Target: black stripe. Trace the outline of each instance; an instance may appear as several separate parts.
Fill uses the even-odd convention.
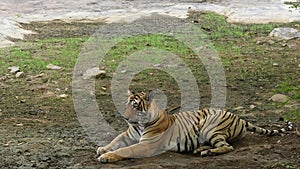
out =
[[[216,131],[221,131],[227,128],[231,128],[230,127],[235,121],[236,117],[235,115],[231,122],[227,124],[228,125]],[[218,124],[218,126],[222,126],[221,125],[224,121],[222,123]],[[229,120],[230,119],[226,119],[225,121]]]
[[[204,110],[200,111],[198,111],[198,115],[200,116],[203,115],[205,119],[207,116],[207,112]]]
[[[198,138],[196,139],[197,147],[195,148],[199,148],[200,147],[200,143]]]
[[[195,114],[196,120],[197,118],[197,123],[199,123],[201,119],[198,114]]]
[[[180,131],[186,132],[186,135],[189,131],[187,124],[185,124],[185,122],[188,123],[188,121],[185,117],[183,113],[179,113],[181,114],[177,114],[179,115],[178,118],[179,121],[181,125],[181,130]]]
[[[137,132],[139,136],[141,136],[139,130],[135,127],[137,126],[132,126],[135,131]]]
[[[270,131],[271,130],[266,130],[268,129],[264,130],[267,132],[264,134],[268,135]]]
[[[178,129],[180,129],[179,125],[177,128],[179,131],[178,132],[177,130],[178,135],[177,140],[177,146],[178,152],[180,152],[180,148],[181,138],[181,134],[180,130]]]
[[[213,118],[211,122],[212,123],[214,124],[216,121],[216,120],[220,119],[220,114],[217,114],[216,111],[213,110],[214,113],[212,115]],[[225,111],[225,113],[226,113],[226,112]]]
[[[241,119],[237,119],[237,120],[235,124],[234,129],[232,135],[232,136],[236,136],[235,135],[237,129],[237,125],[238,127],[241,121]],[[243,126],[243,123],[242,124]]]
[[[209,143],[209,144],[213,145],[211,143],[212,139],[213,139],[219,135],[220,134],[216,133],[214,134],[210,137],[208,141]]]
[[[125,140],[123,136],[123,142],[124,142],[126,147],[129,146],[129,143],[128,143],[126,138]]]
[[[233,114],[229,114],[225,119],[222,118],[224,118],[223,116],[220,120],[223,119],[219,124],[217,125],[219,126],[223,124],[225,122],[231,118],[232,118]]]
[[[194,124],[193,126],[193,130],[196,136],[198,136],[199,132],[196,128]]]
[[[241,125],[241,128],[239,134],[236,136],[240,136],[243,132],[244,128],[244,125]]]
[[[178,141],[177,146],[177,152],[180,152],[180,143]]]
[[[156,119],[151,122],[146,123],[144,127],[145,127],[145,129],[150,126],[154,125],[156,123],[161,119],[159,118]]]
[[[224,139],[220,138],[216,140],[215,141],[212,145],[214,148],[216,144],[222,141],[224,141]],[[221,147],[220,145],[219,147]]]
[[[225,130],[223,129],[228,129],[232,124],[234,121],[236,117],[235,115],[234,118],[231,122],[232,123],[229,123],[224,127],[215,131],[215,132]],[[216,128],[221,126],[220,125],[226,121],[230,120],[228,118],[232,116],[233,116],[233,114],[229,114],[229,116],[223,121],[216,126]],[[229,133],[229,137],[232,135],[230,134],[232,133],[228,132]]]
[[[225,117],[225,116],[229,114],[230,115],[231,115],[233,114],[225,111],[221,111],[225,113],[224,114],[221,118],[221,119]]]
[[[178,131],[180,132],[184,132],[185,134],[185,150],[184,148],[185,152],[188,152],[189,148],[188,150],[189,146],[188,148],[188,140],[189,132],[190,128],[189,130],[188,126],[190,123],[189,118],[188,120],[186,116],[189,114],[187,112],[183,112],[183,113],[178,114],[180,118],[179,119],[181,123],[182,126],[181,127],[182,130]]]
[[[194,150],[195,146],[194,148],[194,143],[192,137],[191,138],[190,133],[188,133],[188,136],[191,143],[191,149],[189,150]]]
[[[170,146],[171,140],[172,142],[174,135],[175,137],[174,133],[174,129],[173,129],[170,134],[171,135],[171,139],[170,137],[168,144],[166,145]]]
[[[185,137],[185,152],[189,151],[188,150],[188,140],[186,135]]]
[[[213,130],[214,130],[219,126],[219,122],[218,124],[215,124],[216,119],[220,119],[219,116],[220,115],[219,113],[217,117],[217,115],[213,116],[212,115],[213,119],[212,122],[209,118],[205,123],[209,123],[213,125],[207,125],[207,126],[204,130],[203,128],[203,132],[205,132],[205,138],[207,138],[207,136],[209,133],[210,132]],[[207,130],[208,127],[212,127],[210,128]]]
[[[142,134],[143,136],[149,133],[153,132],[160,131],[160,128],[151,128],[153,129],[149,128],[151,129],[145,130],[147,131]]]
[[[181,114],[182,116],[183,121],[184,119],[184,123],[185,121],[187,125],[188,125],[190,125],[188,124],[193,125],[191,121],[191,117],[188,112],[185,112]],[[186,127],[186,128],[187,133],[190,129],[187,128],[187,126]]]

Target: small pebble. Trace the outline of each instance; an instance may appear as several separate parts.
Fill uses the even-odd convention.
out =
[[[251,110],[257,107],[254,105],[250,105],[249,107]]]
[[[61,67],[53,64],[49,64],[45,67],[48,69],[53,70],[60,70],[63,68]]]
[[[288,101],[288,97],[286,95],[280,94],[277,94],[273,95],[270,99],[271,101],[283,103]]]
[[[12,66],[12,67],[7,68],[11,71],[9,72],[14,74],[20,71],[20,68],[16,66]]]
[[[62,94],[58,96],[61,98],[67,98],[69,96],[66,94]]]
[[[15,78],[21,78],[26,77],[25,73],[23,72],[17,72],[15,76],[17,77]]]

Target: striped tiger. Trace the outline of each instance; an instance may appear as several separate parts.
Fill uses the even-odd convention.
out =
[[[98,160],[104,163],[117,161],[128,158],[140,158],[153,156],[167,151],[186,152],[192,152],[203,156],[223,154],[235,150],[228,142],[241,138],[247,131],[249,131],[268,136],[280,134],[292,129],[292,125],[290,122],[287,129],[273,130],[264,129],[248,122],[229,112],[221,109],[211,109],[213,108],[178,113],[171,115],[167,114],[167,112],[160,108],[153,98],[145,93],[134,93],[130,92],[129,95],[126,109],[124,115],[123,115],[129,126],[127,130],[119,135],[109,144],[103,147],[99,147],[97,150]]]

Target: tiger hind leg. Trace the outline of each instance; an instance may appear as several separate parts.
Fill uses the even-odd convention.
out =
[[[205,156],[216,155],[224,154],[230,152],[234,150],[234,148],[226,142],[225,138],[219,137],[217,138],[216,136],[216,139],[212,139],[211,143],[209,144],[213,145],[214,148],[210,148],[202,151],[200,151],[201,156]]]

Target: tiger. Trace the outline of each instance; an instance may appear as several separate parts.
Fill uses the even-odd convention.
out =
[[[185,152],[191,152],[204,156],[208,156],[224,154],[232,151],[235,149],[228,143],[243,137],[247,131],[269,136],[278,135],[292,129],[292,123],[288,122],[288,127],[277,130],[269,130],[257,126],[240,118],[231,112],[216,108],[208,108],[171,114],[169,114],[158,105],[153,97],[145,92],[135,93],[129,91],[128,96],[127,106],[123,115],[122,115],[129,126],[127,130],[119,135],[107,145],[103,147],[98,147],[97,152],[98,160],[103,163],[113,162],[131,158],[140,158],[149,157],[160,154],[166,151]]]

